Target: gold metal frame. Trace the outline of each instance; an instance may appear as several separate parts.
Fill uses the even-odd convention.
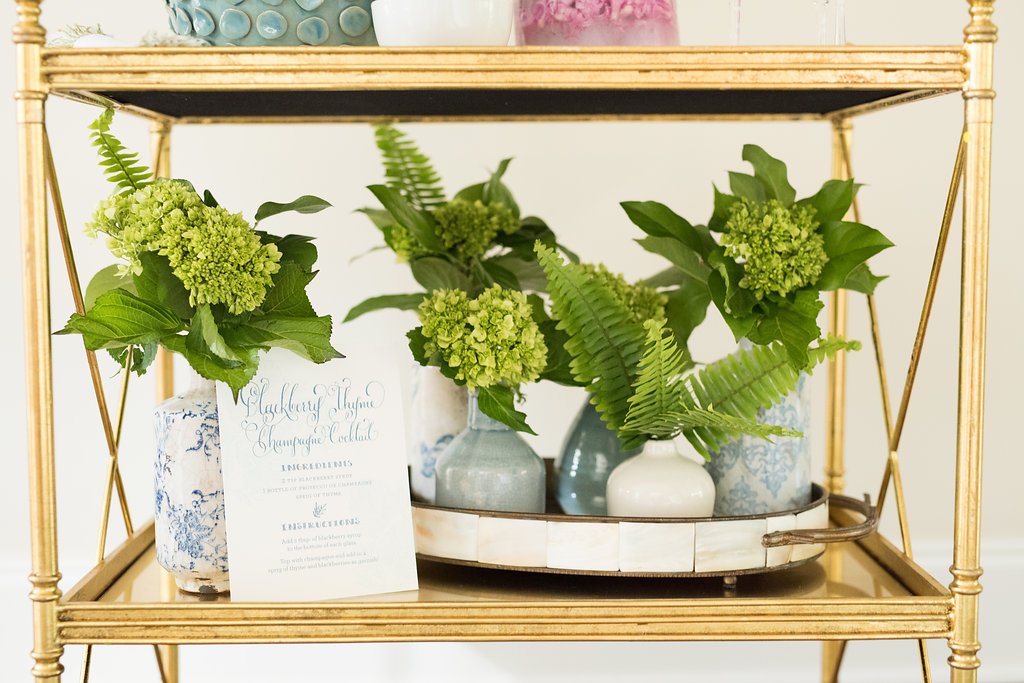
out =
[[[32,543],[33,675],[36,681],[59,681],[65,643],[155,643],[161,679],[177,682],[176,644],[210,642],[323,642],[457,640],[824,640],[823,680],[836,680],[848,640],[946,638],[952,682],[977,681],[981,476],[994,42],[993,0],[968,0],[971,18],[961,46],[844,48],[656,48],[160,49],[76,50],[45,48],[39,0],[16,0],[17,120],[19,137]],[[851,117],[959,90],[964,100],[964,128],[903,394],[894,420],[882,353],[880,327],[873,300],[868,300],[888,447],[877,506],[880,514],[891,484],[900,524],[902,550],[878,535],[830,548],[822,561],[794,571],[785,585],[764,582],[728,592],[692,583],[673,587],[673,598],[645,594],[635,583],[621,593],[567,591],[558,582],[499,588],[482,584],[455,592],[443,572],[423,567],[420,592],[387,599],[308,604],[251,604],[186,601],[153,566],[151,523],[133,528],[117,463],[121,408],[112,422],[93,353],[87,355],[109,455],[96,567],[63,597],[58,587],[47,212],[47,192],[51,195],[75,306],[81,311],[83,302],[45,126],[45,101],[52,95],[96,104],[120,92],[119,107],[152,120],[154,170],[168,174],[171,126],[186,123],[388,120],[388,111],[303,117],[278,112],[269,120],[234,111],[215,115],[172,114],[131,103],[136,93],[302,91],[328,98],[344,92],[392,93],[425,91],[602,92],[611,97],[636,90],[736,94],[754,103],[765,91],[862,94],[862,101],[830,111],[729,111],[719,115],[681,112],[537,115],[527,110],[499,116],[468,111],[408,116],[408,120],[579,119],[774,119],[830,121],[833,129],[833,170],[836,177],[852,177],[850,153]],[[948,590],[913,563],[899,466],[899,445],[961,183],[964,188],[954,558]],[[826,487],[841,493],[844,479],[845,361],[841,354],[830,367]],[[115,493],[129,540],[106,554],[106,530]],[[849,302],[842,292],[830,302],[830,330],[844,333]],[[158,359],[158,399],[172,394],[173,374],[169,355]],[[921,639],[922,674],[930,681],[925,645]],[[848,513],[836,509],[833,519],[849,525]],[[127,377],[118,403],[123,409]]]

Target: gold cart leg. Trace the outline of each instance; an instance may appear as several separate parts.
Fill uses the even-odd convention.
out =
[[[981,565],[980,560],[980,520],[988,259],[989,198],[993,101],[993,59],[997,30],[992,22],[993,0],[970,0],[971,22],[965,30],[968,71],[967,87],[964,92],[966,131],[968,135],[964,201],[961,293],[955,520],[951,591],[953,595],[953,632],[949,644],[952,653],[948,660],[953,683],[975,683],[980,664],[978,632]]]
[[[842,493],[844,486],[845,402],[846,358],[845,351],[839,351],[828,366],[828,387],[825,484],[827,491],[835,493]],[[848,118],[833,120],[832,177],[839,179],[845,178],[847,173],[844,161],[844,146],[853,127]],[[846,338],[847,326],[847,294],[845,290],[837,290],[829,295],[829,333]],[[823,643],[822,660],[822,680],[827,683],[837,680],[846,646],[846,641],[829,641]]]
[[[17,4],[18,20],[13,36],[17,51],[18,80],[16,98],[20,154],[21,216],[25,334],[26,399],[32,552],[31,597],[33,604],[33,675],[36,681],[59,681],[63,668],[60,661],[63,651],[57,632],[57,605],[60,597],[56,531],[56,512],[52,399],[53,395],[50,339],[49,282],[44,140],[45,106],[46,94],[39,68],[41,48],[46,35],[39,22],[39,0],[20,0]]]
[[[157,177],[170,177],[170,135],[172,128],[171,123],[164,121],[155,121],[151,128],[151,147],[153,171]],[[173,356],[161,347],[158,351],[156,362],[156,398],[158,402],[171,397],[174,393]],[[178,645],[154,645],[162,683],[179,683],[178,659]],[[177,591],[173,578],[169,573],[162,572],[161,592],[164,598],[173,597]]]

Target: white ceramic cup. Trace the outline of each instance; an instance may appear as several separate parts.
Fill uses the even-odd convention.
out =
[[[514,0],[374,0],[371,7],[375,31],[380,46],[406,46],[507,45],[511,34],[514,10]]]

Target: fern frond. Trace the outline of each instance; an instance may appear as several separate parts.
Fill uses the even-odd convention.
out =
[[[439,176],[428,157],[420,152],[414,142],[402,132],[387,124],[375,126],[376,145],[382,151],[382,161],[388,185],[397,190],[418,210],[433,210],[447,201]]]
[[[611,428],[619,429],[624,422],[638,365],[642,357],[646,335],[643,327],[631,321],[631,314],[606,285],[591,277],[578,264],[564,263],[555,251],[537,242],[534,249],[547,278],[554,316],[568,336],[565,346],[571,357],[570,370],[575,380],[584,385],[594,396],[593,403]]]
[[[796,387],[800,374],[789,362],[787,352],[781,344],[742,349],[711,364],[675,383],[685,387],[685,391],[676,386],[674,392],[680,398],[677,406],[670,410],[647,409],[640,401],[640,383],[623,429],[631,434],[647,434],[663,440],[683,434],[699,453],[707,457],[709,452],[720,450],[721,445],[742,435],[765,437],[773,435],[790,436],[801,434],[777,426],[758,424],[759,411],[777,403]],[[856,350],[860,348],[859,342],[849,342],[830,335],[808,351],[813,365],[833,356],[838,350]],[[664,350],[652,349],[652,343],[666,348],[672,338],[652,340],[649,336],[647,354],[663,354]],[[652,383],[659,379],[652,375],[649,379]]]
[[[622,436],[625,442],[630,443],[647,437],[662,438],[671,438],[680,432],[676,426],[666,431],[661,426],[661,416],[679,410],[689,396],[689,389],[684,380],[684,374],[694,366],[688,354],[679,348],[672,334],[665,334],[665,321],[650,320],[645,325],[647,332],[644,354],[639,364],[639,369],[633,385],[634,391],[628,402],[629,407]]]
[[[110,126],[113,116],[113,109],[107,109],[88,127],[93,131],[90,136],[100,158],[99,163],[107,180],[115,184],[118,192],[129,190],[137,190],[151,183],[152,172],[139,161],[138,154],[127,151],[125,147],[110,131]]]

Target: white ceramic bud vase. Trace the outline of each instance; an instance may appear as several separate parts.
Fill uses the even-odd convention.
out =
[[[158,563],[174,576],[177,586],[184,591],[199,593],[220,593],[229,591],[225,514],[218,415],[215,383],[194,373],[192,383],[186,391],[159,404],[154,411],[157,452],[155,471],[155,544]]]
[[[640,454],[623,462],[609,476],[607,488],[608,511],[611,516],[634,517],[708,517],[714,511],[715,489],[713,481],[702,465],[679,453],[673,441],[652,441],[647,442]]]

